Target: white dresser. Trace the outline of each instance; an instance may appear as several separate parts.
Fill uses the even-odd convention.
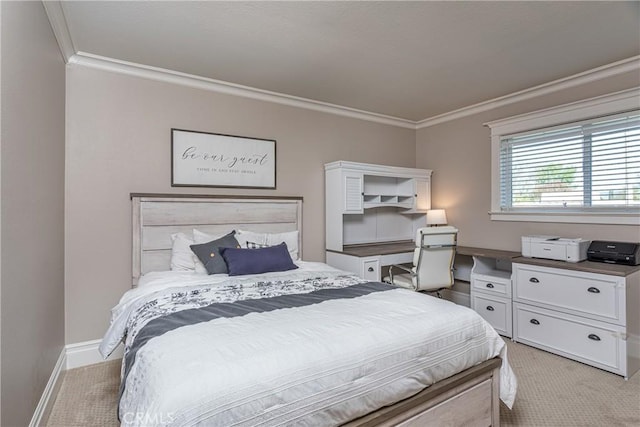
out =
[[[587,261],[573,264],[556,261],[533,259],[520,257],[513,260],[513,339],[623,376],[628,379],[640,368],[640,267],[634,267],[596,263]]]

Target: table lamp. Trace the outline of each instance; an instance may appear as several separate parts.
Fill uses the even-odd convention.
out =
[[[433,226],[446,225],[447,223],[446,213],[444,209],[432,209],[427,211],[426,220],[427,226]]]

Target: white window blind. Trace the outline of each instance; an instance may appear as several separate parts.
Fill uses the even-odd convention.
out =
[[[500,137],[500,210],[504,212],[640,212],[640,110],[629,112]]]

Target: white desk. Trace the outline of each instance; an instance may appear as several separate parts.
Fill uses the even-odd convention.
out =
[[[512,337],[512,299],[511,260],[521,255],[517,252],[474,247],[456,246],[456,256],[462,255],[459,260],[460,264],[456,270],[456,283],[445,298],[462,305],[469,306],[476,311],[496,329],[499,333],[508,337]],[[344,251],[327,251],[326,256],[328,264],[340,269],[352,272],[370,281],[381,281],[382,267],[394,264],[413,263],[414,241],[388,242],[387,243],[346,246]],[[472,257],[474,266],[469,270],[464,263],[464,257]]]
[[[414,241],[407,241],[401,241],[382,243],[345,246],[343,251],[326,250],[326,263],[334,267],[355,273],[368,280],[381,281],[381,267],[396,264],[413,263]],[[520,256],[520,253],[509,251],[461,246],[457,246],[456,253],[476,258],[509,259]]]
[[[405,241],[382,243],[344,246],[343,251],[326,250],[326,262],[331,266],[357,274],[365,279],[373,281],[381,281],[381,268],[388,265],[410,263],[413,261],[413,252],[415,248],[414,241]]]

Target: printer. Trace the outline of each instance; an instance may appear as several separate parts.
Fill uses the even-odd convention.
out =
[[[593,241],[589,247],[587,252],[587,256],[590,261],[604,262],[627,265],[640,265],[640,243],[639,243],[604,241]]]
[[[522,255],[526,257],[541,258],[572,262],[578,262],[587,259],[587,251],[591,242],[590,240],[586,240],[579,238],[562,238],[558,236],[547,236],[522,236]]]

